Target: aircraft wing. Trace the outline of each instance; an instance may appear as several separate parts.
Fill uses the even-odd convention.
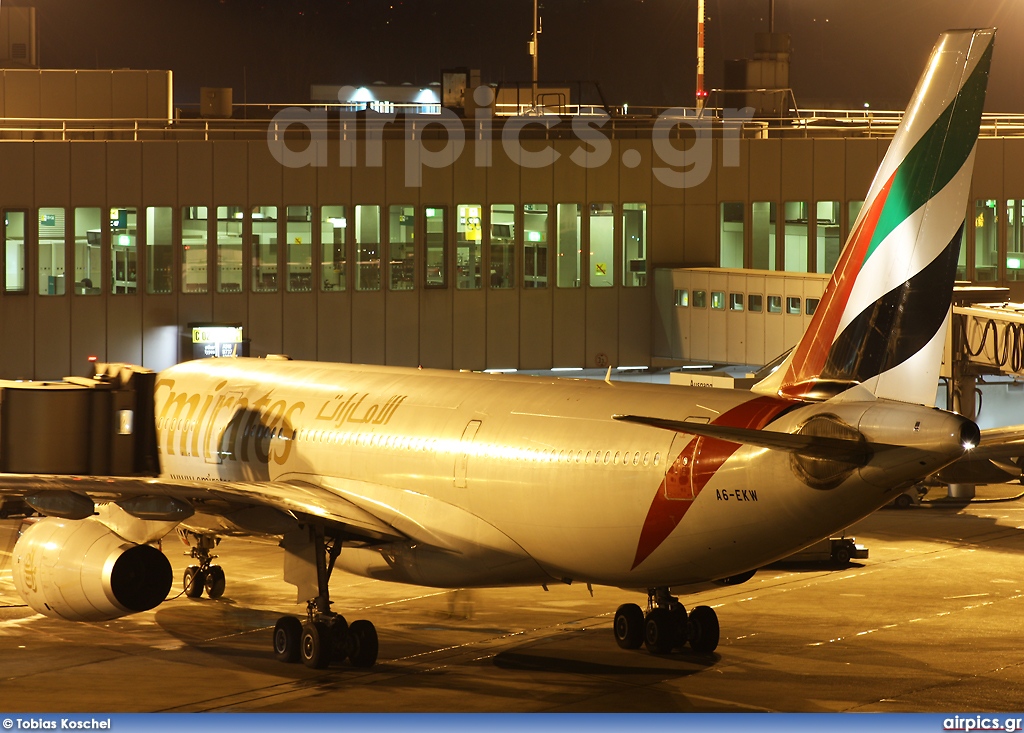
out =
[[[20,499],[47,514],[69,516],[84,507],[89,515],[88,501],[116,503],[135,517],[146,520],[173,521],[222,534],[280,536],[311,519],[333,526],[348,539],[373,543],[407,538],[406,534],[395,529],[391,524],[320,484],[318,477],[310,476],[287,481],[259,482],[186,481],[151,477],[122,477],[10,474],[0,474],[0,499]],[[364,482],[342,480],[352,494],[366,493],[374,487],[363,486]]]

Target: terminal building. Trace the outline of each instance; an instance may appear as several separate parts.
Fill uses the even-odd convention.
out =
[[[240,325],[250,355],[284,354],[301,359],[463,369],[541,369],[667,365],[700,357],[679,333],[680,322],[715,324],[716,310],[746,319],[742,328],[765,343],[734,361],[763,363],[805,327],[898,121],[896,116],[833,112],[780,121],[724,117],[719,111],[606,109],[559,104],[555,114],[517,114],[485,87],[475,107],[420,102],[379,112],[349,103],[224,116],[224,108],[205,117],[173,109],[173,75],[157,71],[55,71],[9,68],[0,72],[0,204],[4,221],[0,326],[6,348],[0,378],[47,379],[88,372],[87,359],[135,363],[158,370],[192,356],[193,324]],[[1007,287],[1012,299],[1024,298],[1024,136],[1013,119],[987,116],[982,128],[959,276],[964,280]],[[720,268],[743,286],[681,287],[679,268]],[[808,277],[787,280],[771,274],[802,273]]]

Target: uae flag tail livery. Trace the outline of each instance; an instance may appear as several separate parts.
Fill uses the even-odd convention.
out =
[[[761,393],[799,399],[826,399],[858,383],[878,397],[924,405],[934,404],[941,355],[951,309],[950,296],[964,232],[976,146],[993,47],[994,29],[948,31],[940,36],[899,127],[878,170],[808,331],[780,368],[753,388]]]

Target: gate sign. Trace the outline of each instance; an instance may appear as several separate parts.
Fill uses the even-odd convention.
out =
[[[243,340],[242,326],[232,325],[220,325],[212,324],[200,325],[192,324],[193,358],[224,357],[233,357],[241,355]]]

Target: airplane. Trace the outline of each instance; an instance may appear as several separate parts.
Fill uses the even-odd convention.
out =
[[[874,181],[808,331],[780,368],[749,391],[294,361],[283,358],[230,358],[187,361],[153,375],[153,404],[135,422],[159,454],[157,476],[8,473],[0,477],[0,498],[23,500],[43,516],[25,530],[13,550],[13,578],[26,604],[41,614],[80,622],[107,619],[155,608],[174,584],[170,564],[153,543],[175,531],[190,544],[195,562],[184,574],[188,596],[224,594],[225,572],[211,561],[221,536],[271,538],[284,548],[284,576],[308,604],[305,619],[285,615],[276,622],[271,645],[278,660],[320,668],[345,659],[358,668],[375,665],[380,647],[372,621],[349,621],[333,609],[328,580],[337,568],[369,578],[445,588],[583,583],[634,589],[647,595],[646,609],[633,602],[618,607],[611,627],[618,646],[663,654],[686,648],[705,655],[717,650],[721,631],[715,611],[706,605],[686,610],[676,593],[744,582],[759,568],[848,527],[977,446],[980,432],[974,422],[933,407],[992,51],[993,28],[942,33]],[[139,371],[113,365],[99,368],[100,377],[115,382]]]

